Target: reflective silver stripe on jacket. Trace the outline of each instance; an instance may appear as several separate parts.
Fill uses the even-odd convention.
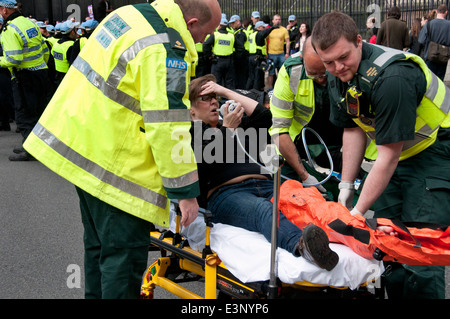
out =
[[[172,122],[191,122],[190,111],[187,109],[169,109],[167,110],[159,110],[143,111],[143,117],[145,123],[151,123]]]
[[[275,116],[272,120],[272,126],[275,127],[282,128],[286,128],[290,127],[292,122],[292,118],[275,118]]]
[[[289,80],[289,85],[295,97],[297,93],[300,81],[303,65],[300,64],[300,65],[293,66],[291,69],[291,74]]]
[[[284,110],[288,111],[293,109],[293,101],[286,101],[278,98],[277,96],[273,95],[271,101],[273,105],[274,106],[283,110]]]
[[[70,162],[94,176],[103,182],[108,184],[122,191],[159,207],[165,210],[167,203],[167,197],[157,193],[149,189],[118,176],[81,155],[66,145],[39,123],[33,128],[33,133],[51,148]]]
[[[161,43],[169,43],[169,38],[167,34],[156,34],[144,38],[137,41],[122,53],[116,65],[111,72],[107,80],[105,82],[104,78],[93,69],[86,60],[79,56],[77,58],[72,65],[83,74],[91,84],[97,88],[107,97],[126,108],[140,115],[142,115],[139,101],[117,88],[120,82],[126,73],[126,67],[129,61],[133,60],[139,52],[141,50],[151,45]]]
[[[392,49],[380,46],[377,47],[384,49],[385,53],[381,54],[373,63],[381,67],[392,58],[397,55],[401,54],[407,56],[397,50]],[[431,77],[430,84],[425,94],[425,96],[434,102],[438,92],[439,86],[439,79],[434,73],[430,71]],[[441,105],[439,105],[440,109],[446,114],[449,114],[450,110],[450,89],[445,85],[445,96]]]
[[[164,187],[169,188],[178,188],[185,187],[191,185],[197,181],[198,181],[198,174],[197,170],[196,170],[182,176],[173,178],[162,177],[162,179]]]

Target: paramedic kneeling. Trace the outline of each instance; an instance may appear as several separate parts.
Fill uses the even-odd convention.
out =
[[[450,225],[448,210],[450,203],[450,137],[450,116],[450,90],[428,68],[422,59],[413,54],[364,43],[354,21],[348,16],[339,12],[332,12],[321,17],[315,25],[312,35],[312,43],[330,74],[328,78],[331,104],[331,119],[335,124],[344,127],[342,180],[340,187],[339,201],[350,209],[352,214],[363,214],[374,204],[375,217],[397,218],[403,221],[429,222]],[[387,290],[389,298],[445,298],[445,267],[410,266],[395,264],[394,270],[387,276]],[[375,162],[368,176],[356,205],[352,207],[354,188],[353,183],[362,161],[367,143],[367,136],[375,142],[377,153]]]
[[[192,81],[190,86],[191,116],[194,121],[191,129],[193,149],[197,159],[201,196],[199,203],[212,212],[214,222],[227,224],[263,234],[267,240],[271,241],[273,182],[270,174],[250,159],[240,148],[236,140],[240,138],[248,154],[257,159],[257,155],[252,156],[252,146],[266,143],[268,138],[268,129],[272,123],[270,110],[253,100],[221,86],[217,84],[214,76],[210,74],[199,78]],[[329,241],[324,231],[315,225],[307,226],[302,230],[289,221],[284,215],[280,212],[278,246],[285,249],[297,256],[302,256],[321,267],[330,270],[334,268],[338,261],[338,255],[329,248]],[[223,123],[219,123],[218,103],[217,95],[238,101],[236,108],[232,111],[228,111],[228,101],[225,105]],[[258,135],[246,134],[253,129],[263,132]],[[241,137],[233,135],[245,135],[245,140]]]

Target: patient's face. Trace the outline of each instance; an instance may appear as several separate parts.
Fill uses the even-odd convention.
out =
[[[195,103],[191,105],[191,115],[193,120],[200,120],[205,123],[213,127],[217,126],[219,119],[219,114],[218,109],[219,107],[216,95],[215,93],[206,95],[200,96],[196,99]]]

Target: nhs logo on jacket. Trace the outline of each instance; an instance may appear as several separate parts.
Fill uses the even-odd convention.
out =
[[[187,71],[187,63],[183,60],[175,59],[171,58],[167,58],[166,61],[166,67],[169,68],[181,70]]]

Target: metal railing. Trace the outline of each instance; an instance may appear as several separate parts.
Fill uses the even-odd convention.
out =
[[[348,0],[324,0],[320,1],[314,0],[218,0],[221,6],[223,13],[227,14],[228,19],[232,15],[237,14],[243,19],[250,18],[252,11],[260,11],[261,17],[267,16],[271,23],[274,14],[280,14],[282,19],[282,25],[287,25],[289,15],[295,15],[299,24],[306,21],[312,29],[315,22],[323,15],[333,10],[339,10],[351,16],[356,22],[362,33],[366,32],[366,21],[371,16],[376,18],[376,26],[379,27],[380,23],[384,21],[388,9],[394,6],[398,6],[402,12],[401,20],[405,20],[410,29],[412,21],[416,18],[421,18],[431,10],[436,9],[441,4],[445,4],[449,7],[449,0],[440,1],[436,0]]]

